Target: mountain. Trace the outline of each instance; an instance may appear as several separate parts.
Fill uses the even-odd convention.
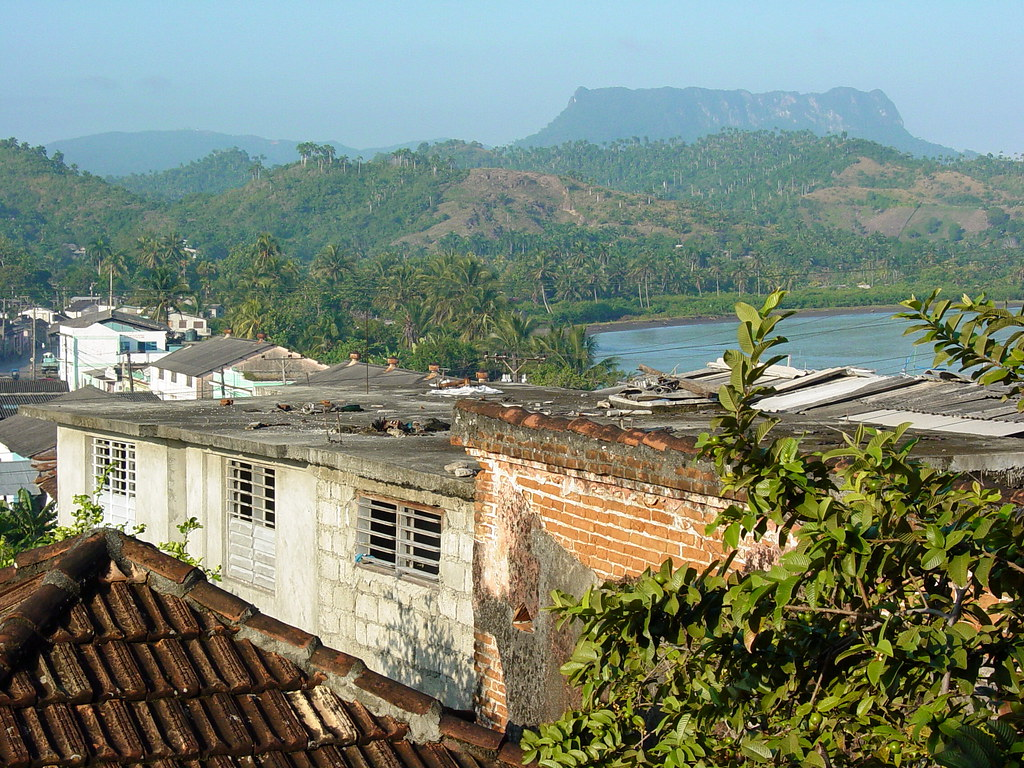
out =
[[[279,165],[295,162],[298,158],[297,145],[302,142],[291,140],[272,140],[253,135],[234,135],[202,130],[165,130],[167,131],[110,132],[52,142],[46,146],[48,153],[61,152],[66,162],[97,175],[108,177],[117,177],[169,170],[205,158],[213,152],[234,149],[242,150],[252,158],[263,156],[265,165]],[[417,141],[390,146],[359,149],[332,140],[324,142],[335,146],[337,156],[370,158],[404,148],[414,149],[423,142]]]
[[[679,138],[689,142],[727,128],[746,130],[780,129],[785,130],[809,130],[818,135],[846,133],[850,136],[874,141],[917,156],[934,157],[956,155],[956,150],[916,138],[906,131],[897,108],[881,90],[866,92],[846,87],[834,88],[824,93],[803,94],[781,91],[757,94],[742,90],[713,90],[693,87],[687,88],[630,89],[618,87],[589,90],[581,87],[576,91],[565,110],[541,131],[518,142],[522,146],[551,146],[583,139],[597,144],[643,137],[653,140]]]

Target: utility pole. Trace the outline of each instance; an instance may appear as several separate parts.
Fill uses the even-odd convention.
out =
[[[36,343],[37,321],[33,313],[31,320],[32,326],[32,348],[30,360],[31,362],[31,379],[36,380]],[[5,309],[5,318],[6,316],[6,307]]]
[[[132,372],[131,353],[130,348],[126,353],[127,371],[127,375],[129,383],[129,390],[131,393],[135,393],[134,384],[134,380]]]

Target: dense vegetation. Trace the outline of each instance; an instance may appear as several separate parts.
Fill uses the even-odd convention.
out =
[[[1021,508],[967,477],[931,467],[914,458],[903,427],[893,431],[862,428],[833,450],[813,450],[756,410],[755,401],[767,391],[758,382],[783,338],[777,335],[779,293],[758,308],[737,303],[739,349],[725,353],[733,376],[718,392],[724,413],[698,442],[734,501],[710,526],[722,534],[724,556],[701,572],[667,563],[632,580],[606,583],[578,597],[556,592],[554,609],[567,621],[577,620],[583,632],[563,672],[580,690],[580,707],[524,736],[527,760],[548,768],[662,766],[666,768],[742,768],[753,766],[1006,768],[1021,765],[1024,743],[1021,694],[1024,683],[1024,559]],[[999,329],[1024,327],[1024,318],[981,300],[952,304],[932,298],[905,304],[923,343],[936,343],[939,355],[972,369],[981,383],[1003,382],[1019,392],[1024,376],[1024,336],[1000,337]]]
[[[552,148],[491,150],[458,141],[382,155],[369,162],[336,156],[333,148],[304,141],[295,164],[265,169],[242,152],[221,152],[192,165],[130,181],[153,199],[144,199],[12,139],[0,143],[0,275],[12,294],[36,297],[108,291],[165,312],[172,305],[223,304],[243,332],[265,331],[303,352],[333,360],[353,346],[371,346],[379,353],[444,348],[452,368],[471,369],[493,348],[485,340],[506,311],[550,325],[587,323],[645,314],[722,314],[738,296],[762,295],[778,285],[793,290],[795,302],[828,306],[887,302],[931,286],[1014,298],[1024,282],[1021,258],[1024,164],[1003,158],[917,160],[866,141],[798,133],[728,131],[693,143],[621,141],[605,147],[576,143]],[[495,299],[490,325],[476,323],[476,315],[490,299],[473,298],[458,309],[428,311],[427,290],[463,276],[483,282]],[[216,194],[188,193],[222,186],[232,187]],[[415,304],[416,317],[393,296]]]
[[[234,148],[227,150],[216,150],[206,157],[170,170],[109,178],[111,182],[145,198],[161,201],[173,201],[197,194],[215,194],[242,186],[250,180],[259,178],[262,172],[264,157],[251,158],[244,150]]]

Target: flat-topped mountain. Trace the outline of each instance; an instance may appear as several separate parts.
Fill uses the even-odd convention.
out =
[[[809,130],[819,135],[847,133],[851,137],[868,139],[918,156],[940,156],[956,154],[954,150],[916,138],[906,131],[897,108],[880,89],[867,92],[845,87],[834,88],[824,93],[802,93],[779,91],[758,94],[743,90],[714,90],[694,87],[684,88],[630,89],[621,87],[590,89],[580,87],[565,108],[546,128],[518,142],[525,146],[552,146],[575,140],[603,143],[643,136],[652,140],[678,138],[690,142],[726,128],[745,130],[779,129],[786,130]]]

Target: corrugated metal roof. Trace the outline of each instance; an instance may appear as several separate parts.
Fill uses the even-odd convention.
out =
[[[0,496],[15,496],[22,488],[33,494],[38,494],[38,489],[35,483],[38,473],[31,465],[30,461],[23,461],[0,462]]]
[[[767,397],[758,401],[757,408],[767,412],[776,412],[785,411],[800,412],[820,404],[832,403],[840,398],[844,398],[877,381],[880,377],[841,377],[828,379],[813,386],[809,386]]]
[[[113,310],[103,310],[105,311],[90,313],[73,319],[61,321],[53,325],[75,328],[85,328],[95,324],[113,321],[136,327],[143,330],[166,331],[170,330],[167,325],[139,315],[129,314]]]
[[[269,351],[278,347],[278,345],[263,341],[246,339],[232,336],[226,337],[222,336],[197,343],[177,350],[161,358],[154,365],[160,369],[192,376],[202,376],[233,365]]]
[[[837,368],[818,371],[803,371],[774,365],[759,382],[775,391],[758,401],[757,406],[764,411],[775,413],[801,413],[817,419],[838,419],[889,426],[910,423],[917,429],[975,435],[1004,436],[1024,435],[1024,414],[1017,410],[1021,397],[1007,398],[1007,387],[984,387],[964,379],[933,375],[923,377],[883,376],[859,369]],[[720,360],[702,369],[677,376],[711,386],[727,383],[729,374]]]
[[[0,443],[6,446],[10,450],[24,457],[28,458],[57,445],[57,427],[55,423],[17,414],[0,421]]]
[[[878,410],[849,416],[848,420],[857,423],[866,423],[892,427],[907,423],[916,429],[943,432],[1000,437],[1018,436],[1024,433],[1024,424],[980,419],[969,419],[948,415],[892,410]]]

